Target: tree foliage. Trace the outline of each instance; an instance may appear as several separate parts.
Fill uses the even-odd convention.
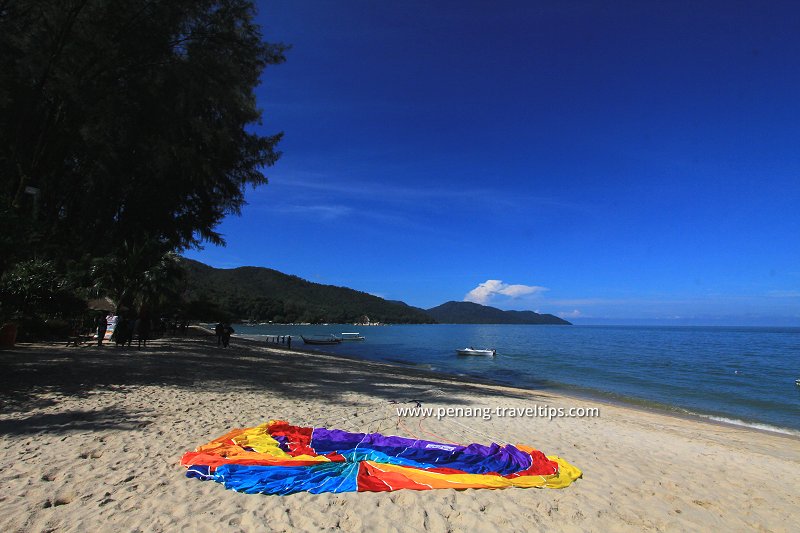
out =
[[[300,322],[358,323],[365,314],[373,321],[388,323],[433,323],[433,319],[420,309],[397,302],[388,301],[373,295],[347,288],[314,283],[270,269],[258,267],[242,267],[234,269],[216,269],[195,261],[183,259],[186,270],[186,295],[190,300],[218,303],[220,310],[237,320],[273,321],[283,323]],[[199,315],[192,318],[206,318]]]
[[[464,301],[459,302],[451,301],[425,311],[438,322],[452,324],[542,324],[571,325],[567,321],[551,314],[541,314],[531,311],[505,311],[492,307]]]
[[[224,241],[214,228],[226,214],[240,212],[246,186],[267,183],[261,169],[276,162],[279,134],[265,136],[253,131],[261,116],[253,95],[264,67],[284,61],[285,46],[263,42],[251,2],[243,0],[16,0],[0,2],[0,222],[4,226],[0,243],[0,273],[19,260],[35,257],[53,258],[59,261],[113,255],[120,261],[129,250],[155,241],[174,251],[209,241],[218,244]],[[160,253],[150,256],[150,268],[164,256]]]
[[[68,317],[82,312],[86,306],[85,302],[76,292],[76,287],[65,279],[57,270],[51,261],[31,260],[18,263],[0,278],[0,322],[25,318],[36,318],[43,321],[52,318]]]
[[[178,255],[171,251],[165,251],[162,244],[152,241],[139,244],[124,243],[119,252],[93,260],[91,278],[97,293],[109,295],[117,304],[118,310],[123,308],[129,311],[145,306],[152,308],[179,300],[183,291],[182,283],[184,272]],[[154,257],[159,259],[154,263]]]

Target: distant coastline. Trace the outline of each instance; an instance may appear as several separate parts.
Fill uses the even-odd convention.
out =
[[[498,324],[521,325],[525,324],[536,325],[573,325],[567,321],[551,314],[541,314],[531,311],[505,311],[492,307],[466,301],[462,302],[451,301],[425,311],[439,323],[446,324]]]
[[[192,317],[204,320],[218,320],[283,324],[320,324],[331,323],[369,325],[378,324],[425,324],[436,323],[459,324],[537,324],[570,325],[570,322],[550,314],[541,314],[531,311],[506,311],[470,302],[451,301],[430,309],[418,308],[397,300],[388,300],[351,288],[320,284],[264,267],[242,267],[231,269],[218,269],[194,260],[184,258],[182,262],[186,273],[186,292]]]

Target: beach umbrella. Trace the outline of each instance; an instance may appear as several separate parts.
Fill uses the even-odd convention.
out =
[[[91,310],[105,311],[112,312],[116,310],[116,304],[108,297],[102,297],[87,301],[87,307]]]

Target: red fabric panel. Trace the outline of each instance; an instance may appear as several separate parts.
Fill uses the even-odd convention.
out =
[[[433,467],[431,468],[425,468],[426,471],[444,474],[464,474],[464,471],[462,470],[455,469],[443,467]],[[488,473],[485,475],[497,475],[492,473]]]
[[[212,473],[217,467],[223,464],[231,464],[267,466],[312,466],[322,463],[319,461],[283,460],[275,459],[271,460],[239,457],[229,459],[218,455],[201,452],[187,452],[181,459],[181,465],[188,467],[196,464],[203,465],[208,465]]]
[[[323,456],[331,460],[331,462],[346,462],[346,458],[337,452],[331,452]]]
[[[313,428],[295,426],[291,425],[284,421],[274,421],[269,425],[268,430],[269,434],[273,436],[281,436],[286,437],[288,449],[287,453],[292,456],[303,455],[309,455],[314,456],[319,455],[310,446]]]
[[[526,470],[506,475],[505,477],[510,479],[522,476],[537,475],[552,475],[558,473],[559,468],[558,463],[547,458],[543,452],[532,448],[518,445],[517,448],[530,454],[532,458],[532,465]]]
[[[393,472],[384,472],[374,468],[366,462],[362,461],[359,466],[359,470],[357,478],[357,487],[358,492],[384,492],[396,490],[403,488],[418,490],[431,490],[430,486],[417,483],[407,478],[401,474]]]

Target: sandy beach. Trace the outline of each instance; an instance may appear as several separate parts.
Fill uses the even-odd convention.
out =
[[[329,531],[692,531],[714,529],[725,531],[796,531],[800,496],[800,439],[569,397],[561,394],[463,382],[409,368],[264,347],[234,339],[229,349],[218,349],[209,337],[159,339],[143,350],[87,346],[23,345],[1,352],[0,435],[5,452],[2,462],[0,531]],[[279,418],[291,423],[468,443],[496,440],[530,445],[568,461],[583,470],[583,477],[565,489],[452,490],[276,496],[238,494],[216,483],[184,478],[180,455],[237,427],[248,427]],[[396,408],[418,401],[430,408],[524,408],[533,406],[599,408],[599,416],[588,418],[499,417],[445,418],[397,417]]]

